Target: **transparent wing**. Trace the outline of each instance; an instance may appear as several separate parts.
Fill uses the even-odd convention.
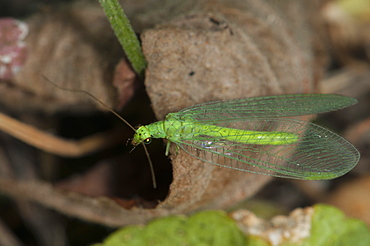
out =
[[[250,98],[239,99],[227,101],[222,101],[199,104],[168,115],[183,121],[194,120],[200,122],[207,122],[209,123],[223,121],[229,121],[256,118],[272,118],[287,117],[320,113],[336,110],[355,104],[357,100],[353,98],[345,96],[329,94],[295,94],[291,95],[286,95]]]
[[[186,139],[174,142],[191,155],[199,159],[217,165],[238,170],[278,177],[313,180],[321,180],[330,179],[341,176],[351,170],[357,163],[359,159],[359,154],[356,148],[346,140],[338,135],[320,126],[308,122],[289,119],[257,119],[245,122],[247,121],[222,122],[217,125],[220,126],[260,131],[276,131],[291,132],[299,135],[299,141],[293,144],[281,145],[261,145],[236,142],[204,135],[200,135],[192,139]]]

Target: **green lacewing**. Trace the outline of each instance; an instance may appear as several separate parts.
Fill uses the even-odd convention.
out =
[[[164,138],[168,140],[164,154],[169,155],[170,144],[174,143],[180,148],[192,156],[206,162],[228,168],[254,173],[278,177],[306,180],[323,180],[332,179],[343,175],[355,167],[359,160],[360,156],[359,152],[350,142],[333,132],[313,123],[292,118],[293,117],[335,111],[356,104],[358,100],[346,96],[331,94],[298,94],[270,96],[211,102],[195,105],[167,115],[165,119],[136,129],[117,113],[93,95],[83,90],[66,89],[43,77],[55,86],[63,90],[83,93],[93,98],[114,114],[136,132],[131,142],[134,147],[142,144],[149,161],[153,180],[153,186],[156,187],[156,182],[151,160],[145,144],[150,143],[152,138]]]
[[[320,126],[310,122],[289,118],[290,117],[328,112],[344,108],[357,103],[356,99],[345,96],[329,94],[294,94],[240,99],[205,103],[186,108],[177,112],[168,114],[165,119],[145,126],[140,126],[136,131],[131,143],[134,147],[142,143],[150,143],[152,138],[164,138],[168,140],[165,154],[168,155],[170,144],[175,143],[178,147],[194,157],[206,162],[233,169],[271,176],[307,180],[324,180],[338,177],[348,172],[358,163],[360,155],[356,148],[349,142],[340,136]]]

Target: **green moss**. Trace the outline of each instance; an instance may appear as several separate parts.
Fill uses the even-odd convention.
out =
[[[303,245],[306,246],[335,246],[362,246],[366,246],[370,245],[370,233],[369,229],[365,223],[359,220],[345,217],[342,211],[334,207],[327,205],[320,204],[314,206],[315,212],[312,219],[311,237],[307,239]]]
[[[232,219],[224,211],[203,211],[189,217],[183,216],[171,216],[154,220],[145,226],[129,226],[118,230],[109,236],[100,246],[142,246],[146,245],[175,246],[236,246],[240,245],[247,246],[269,246],[267,242],[256,236],[245,236],[240,230]],[[286,242],[281,245],[288,246],[370,246],[370,232],[366,224],[356,219],[348,218],[339,210],[331,206],[321,204],[314,206],[314,213],[312,219],[311,236],[298,243]]]
[[[138,245],[159,245],[163,246],[190,245],[212,245],[216,246],[235,245],[246,245],[246,239],[242,232],[239,230],[234,221],[221,211],[204,211],[196,214],[188,218],[184,216],[171,216],[155,220],[149,223],[146,227],[138,226],[132,226],[126,227],[117,231],[108,237],[104,242],[103,246],[119,246],[130,245],[134,246]]]

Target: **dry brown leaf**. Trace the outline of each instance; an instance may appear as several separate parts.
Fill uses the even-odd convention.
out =
[[[167,113],[177,111],[185,107],[207,101],[277,94],[304,93],[316,92],[317,76],[322,73],[325,56],[317,56],[317,51],[323,48],[319,46],[320,28],[314,20],[320,19],[317,15],[319,10],[314,1],[287,1],[275,2],[253,1],[239,1],[188,1],[179,7],[173,2],[164,7],[182,15],[153,29],[146,30],[142,36],[144,54],[148,61],[145,84],[158,119],[163,119]],[[254,194],[269,178],[265,176],[250,174],[218,167],[195,159],[180,150],[178,155],[172,153],[174,179],[169,196],[159,207],[175,209],[187,212],[201,207],[214,208],[223,208]]]
[[[112,84],[114,68],[123,54],[121,49],[101,8],[96,4],[84,4],[78,3],[67,7],[54,8],[36,14],[27,20],[29,32],[25,39],[28,55],[23,68],[12,80],[0,82],[0,88],[2,92],[1,103],[14,110],[28,110],[33,109],[45,112],[55,112],[55,110],[68,109],[74,110],[87,108],[94,109],[99,104],[90,98],[79,93],[71,93],[58,89],[46,81],[43,76],[65,88],[85,90],[113,108],[116,103],[115,89]],[[133,93],[132,89],[125,92],[129,99]],[[133,84],[132,71],[129,75]]]

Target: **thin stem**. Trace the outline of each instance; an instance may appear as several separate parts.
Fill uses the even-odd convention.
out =
[[[146,65],[146,61],[141,49],[140,43],[133,29],[122,8],[117,0],[99,0],[100,3],[120,43],[135,72],[140,76],[143,76]]]

